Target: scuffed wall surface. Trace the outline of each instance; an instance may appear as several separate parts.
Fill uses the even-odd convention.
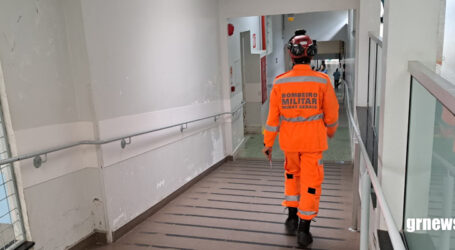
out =
[[[84,40],[80,2],[71,0],[41,0],[37,1],[19,0],[6,0],[0,2],[0,61],[4,70],[6,94],[10,111],[12,127],[9,137],[14,153],[23,154],[82,140],[95,139],[95,134],[93,128],[94,114],[91,102],[89,69]],[[98,159],[93,147],[80,147],[48,155],[48,161],[39,169],[34,168],[30,159],[20,162],[20,171],[32,240],[36,242],[36,249],[63,249],[92,233],[96,229],[105,230],[105,223],[97,223],[104,218],[103,207],[92,207],[94,198],[103,203],[99,180]]]
[[[209,0],[168,0],[157,1],[135,0],[130,1],[114,0],[81,0],[86,40],[89,58],[95,109],[99,124],[99,134],[101,139],[162,127],[223,112],[223,106],[219,50],[218,9],[218,2]],[[132,138],[132,143],[122,150],[118,142],[108,144],[101,147],[104,187],[106,191],[109,230],[115,231],[208,168],[225,157],[224,120],[220,119],[215,123],[213,119],[191,124],[182,133],[179,127],[163,130],[155,133]]]
[[[83,16],[90,62],[94,100],[96,113],[100,121],[116,117],[155,111],[194,104],[209,103],[220,99],[221,89],[219,58],[217,1],[200,0],[184,1],[180,0],[154,1],[134,0],[130,1],[114,0],[82,0]]]
[[[88,72],[80,66],[78,72],[73,71],[73,65],[81,63],[82,56],[77,56],[80,52],[80,45],[68,40],[67,33],[70,37],[79,36],[82,28],[77,22],[76,18],[80,11],[67,1],[48,0],[42,1],[6,0],[1,2],[0,9],[0,53],[9,100],[13,125],[15,129],[25,129],[54,124],[74,122],[84,120],[90,120],[92,108],[85,105],[89,99],[89,94],[82,95],[74,90],[83,86],[88,87],[87,77]],[[73,78],[73,73],[80,76],[83,80]],[[81,102],[76,101],[76,93],[78,98]]]
[[[82,140],[111,137],[151,129],[222,112],[221,85],[219,65],[218,6],[216,1],[201,0],[187,1],[64,1],[43,0],[39,1],[8,1],[2,3],[1,18],[0,58],[5,70],[6,84],[18,152],[23,153]],[[80,147],[49,155],[47,164],[39,169],[33,168],[30,161],[23,161],[22,166],[26,202],[29,207],[30,225],[33,240],[37,242],[37,249],[61,249],[74,244],[96,230],[113,230],[127,222],[224,157],[223,120],[216,122],[210,121],[190,125],[182,134],[178,128],[135,139],[128,149],[122,150],[117,142],[101,147],[99,163],[95,147]],[[152,178],[160,178],[151,197],[134,187],[147,186]],[[124,173],[129,171],[139,178],[129,179],[119,175],[109,175],[114,170]],[[116,207],[105,208],[103,188],[107,188],[111,205]],[[128,180],[120,193],[113,184],[120,180]],[[127,220],[115,220],[117,208],[127,215]],[[160,166],[156,172],[148,172],[141,167]],[[105,211],[114,211],[109,215],[110,221],[105,221]],[[174,170],[172,177],[162,169]],[[99,165],[107,168],[99,174]],[[44,200],[39,198],[42,193],[48,194]],[[163,154],[173,160],[163,161]],[[141,197],[135,200],[128,200],[132,197]]]
[[[94,230],[96,228],[105,228],[104,211],[104,203],[101,199],[102,195],[98,186],[100,175],[99,169],[93,168],[86,168],[79,171],[29,187],[24,190],[25,199],[28,207],[31,228],[31,232],[33,239],[36,243],[34,249],[38,250],[57,249],[65,249],[77,242]]]
[[[118,229],[125,224],[158,202],[223,158],[224,156],[224,142],[221,136],[222,132],[220,126],[213,126],[212,128],[206,129],[179,141],[156,149],[129,159],[127,161],[119,162],[104,169],[107,200],[107,204],[110,209],[109,214],[109,223],[114,231]]]

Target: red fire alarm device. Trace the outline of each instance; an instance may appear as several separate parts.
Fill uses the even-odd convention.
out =
[[[235,92],[235,86],[231,86],[231,92]]]
[[[234,25],[230,23],[229,22],[227,29],[228,27],[228,36],[232,36],[234,32]]]

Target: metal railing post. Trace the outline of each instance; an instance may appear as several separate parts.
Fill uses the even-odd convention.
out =
[[[443,214],[445,218],[451,218],[452,216],[453,193],[454,191],[454,178],[451,173],[447,169],[447,174],[443,178],[444,201],[443,204]],[[443,250],[448,250],[450,249],[451,241],[451,230],[446,230],[442,233],[440,249]]]
[[[358,216],[359,210],[361,203],[360,204],[359,187],[359,181],[360,159],[360,148],[358,140],[354,137],[354,154],[353,181],[353,199],[352,216],[351,227],[348,229],[351,231],[356,232],[359,230],[358,225]]]
[[[368,173],[368,172],[365,168],[365,170],[362,177],[361,196],[362,196],[361,203],[361,217],[360,240],[360,250],[368,250],[369,240],[369,228],[370,206],[371,186],[371,182]]]

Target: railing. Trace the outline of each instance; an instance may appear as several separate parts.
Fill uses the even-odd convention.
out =
[[[452,219],[455,214],[453,210],[455,187],[455,168],[454,164],[455,160],[455,84],[446,80],[419,62],[412,61],[407,65],[411,76],[411,82],[407,162],[406,169],[405,204],[404,221],[409,222],[421,217],[426,220],[441,219]],[[451,230],[435,230],[420,228],[413,228],[406,222],[404,233],[405,238],[410,249],[433,249],[446,250],[453,249],[455,232]],[[416,234],[424,241],[416,239]]]
[[[411,75],[425,88],[438,100],[447,108],[453,113],[455,113],[455,85],[451,83],[434,72],[421,63],[416,61],[410,61],[408,65],[408,69]]]
[[[378,46],[382,47],[383,43],[382,40],[383,39],[374,33],[373,32],[369,32],[369,37],[370,39],[375,41],[375,42]]]
[[[135,133],[103,140],[85,140],[73,143],[63,145],[31,153],[21,155],[5,159],[0,161],[0,166],[22,160],[33,158],[34,166],[38,168],[45,162],[47,161],[47,154],[83,145],[100,145],[109,143],[117,141],[121,141],[121,147],[124,148],[131,143],[131,138],[146,134],[147,134],[176,127],[180,127],[181,132],[188,127],[188,123],[189,124],[209,119],[214,119],[215,123],[219,117],[226,115],[233,115],[239,111],[245,104],[243,101],[234,111],[220,113],[213,115],[171,125],[150,130]]]
[[[357,153],[354,160],[355,165],[357,165],[355,171],[359,171],[358,174],[362,175],[361,192],[361,205],[360,250],[368,250],[369,238],[369,227],[370,207],[371,185],[372,185],[377,197],[377,200],[387,226],[389,235],[394,249],[397,250],[404,250],[406,249],[386,201],[382,190],[372,164],[369,158],[369,155],[363,143],[359,128],[358,127],[353,116],[351,107],[349,90],[345,81],[344,84],[345,92],[349,120],[353,129],[355,138],[355,150]],[[361,164],[361,159],[363,155],[364,164]],[[356,192],[357,188],[353,191]]]

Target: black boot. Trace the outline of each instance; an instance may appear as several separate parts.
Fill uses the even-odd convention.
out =
[[[310,230],[310,226],[311,220],[300,220],[297,233],[297,241],[300,247],[304,247],[305,248],[313,242],[313,239],[311,234],[309,230]]]
[[[285,226],[287,234],[294,235],[295,235],[298,225],[299,219],[297,215],[297,208],[289,207],[288,208],[288,213],[289,211],[288,217],[285,222]]]

